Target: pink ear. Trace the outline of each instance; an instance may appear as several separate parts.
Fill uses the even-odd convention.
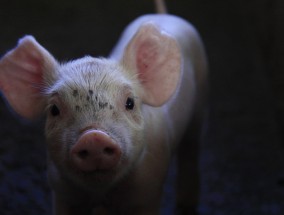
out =
[[[4,94],[9,103],[14,110],[23,117],[30,119],[37,117],[42,113],[45,102],[42,93],[44,85],[44,74],[54,69],[56,62],[52,56],[42,47],[40,46],[32,36],[26,36],[20,40],[17,47],[6,54],[0,61],[0,89]]]
[[[143,24],[126,48],[123,59],[123,64],[128,70],[133,71],[137,74],[144,91],[142,98],[143,102],[152,106],[161,106],[171,97],[176,90],[180,75],[181,69],[181,56],[180,49],[175,39],[163,32],[151,23]]]

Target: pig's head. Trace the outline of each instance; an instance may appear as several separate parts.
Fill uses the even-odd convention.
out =
[[[67,178],[76,183],[89,186],[97,182],[112,184],[122,177],[142,159],[148,149],[145,140],[144,123],[145,105],[149,106],[158,107],[166,103],[175,91],[179,80],[181,64],[180,51],[176,41],[153,25],[148,23],[142,26],[128,44],[119,62],[107,59],[102,59],[87,57],[63,64],[59,64],[50,53],[37,43],[33,37],[27,36],[20,40],[18,46],[6,54],[0,61],[0,88],[12,108],[21,116],[28,119],[33,119],[46,114],[46,136],[48,145],[49,165],[52,171],[57,171],[60,177]]]

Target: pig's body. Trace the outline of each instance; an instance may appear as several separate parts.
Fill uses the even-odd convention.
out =
[[[103,213],[101,209],[110,214],[159,214],[159,206],[163,185],[170,160],[179,143],[188,148],[187,144],[193,144],[184,139],[191,121],[199,119],[202,109],[206,72],[206,62],[203,50],[199,37],[192,26],[178,17],[167,15],[147,15],[139,18],[129,25],[118,44],[113,51],[109,59],[97,59],[86,57],[70,63],[59,65],[48,52],[41,47],[31,38],[24,39],[15,50],[11,51],[0,63],[0,87],[15,110],[24,117],[32,118],[47,108],[47,119],[46,132],[48,147],[48,166],[50,183],[54,190],[55,208],[55,213],[61,215]],[[6,82],[7,70],[27,72],[33,77],[28,82],[32,85],[36,84],[42,86],[41,90],[37,91],[29,86],[28,102],[24,105],[18,104],[12,91]],[[91,157],[91,162],[85,158],[86,152],[89,157],[93,152],[97,156],[95,160]],[[149,68],[159,75],[150,77],[148,72]],[[120,99],[116,98],[122,98],[122,103],[127,99],[126,104],[120,107]],[[18,57],[24,61],[20,70]],[[35,103],[36,98],[36,109],[29,110]],[[104,152],[97,152],[101,146]],[[157,92],[155,87],[164,89]],[[160,74],[159,68],[166,71]],[[20,109],[28,105],[24,111]],[[148,52],[154,54],[149,57]],[[152,69],[152,65],[158,65]]]

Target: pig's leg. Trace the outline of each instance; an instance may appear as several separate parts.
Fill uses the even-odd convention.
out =
[[[200,189],[198,164],[199,152],[199,148],[201,129],[201,122],[200,117],[195,115],[191,123],[183,140],[179,146],[177,153],[177,214],[182,215],[182,214],[191,215],[197,214],[197,208],[199,200],[199,195]]]

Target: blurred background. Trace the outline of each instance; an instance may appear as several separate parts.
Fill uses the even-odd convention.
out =
[[[284,215],[284,58],[284,0],[221,0],[217,1],[207,0],[168,0],[167,4],[169,12],[180,16],[191,22],[201,34],[207,51],[210,68],[210,96],[203,141],[201,146],[199,164],[201,180],[201,192],[198,210],[201,215]],[[0,57],[16,45],[18,39],[24,35],[31,34],[60,61],[66,61],[86,55],[107,56],[112,49],[126,25],[140,15],[154,12],[153,0],[84,0],[80,1],[70,0],[1,0],[0,9]],[[43,133],[44,124],[42,121],[31,123],[19,119],[5,106],[5,101],[1,98],[0,103],[0,214],[27,214],[34,215],[51,213],[51,196],[46,177],[45,148]],[[174,195],[172,182],[174,181],[175,169],[170,170],[169,179],[165,189],[165,196],[162,206],[162,215],[173,214]]]

